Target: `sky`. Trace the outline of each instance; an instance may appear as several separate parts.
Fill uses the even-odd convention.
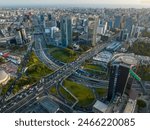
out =
[[[39,4],[46,5],[54,5],[58,4],[62,5],[63,3],[63,5],[68,4],[72,4],[76,5],[83,4],[97,4],[95,5],[100,4],[104,4],[119,5],[133,5],[134,7],[135,3],[137,5],[150,5],[150,0],[0,0],[0,5],[7,5],[5,6],[10,5],[41,5]]]

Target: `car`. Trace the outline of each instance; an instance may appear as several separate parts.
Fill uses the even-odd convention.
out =
[[[29,94],[33,92],[32,90],[28,92],[30,93]]]
[[[36,97],[36,100],[40,99],[38,98],[40,97]]]
[[[6,108],[6,105],[4,105],[3,108]]]

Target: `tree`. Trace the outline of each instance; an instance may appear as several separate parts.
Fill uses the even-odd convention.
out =
[[[146,106],[146,102],[140,99],[138,101],[137,99],[137,104],[139,109],[147,107]]]
[[[0,59],[0,63],[3,63],[5,61],[1,56]]]

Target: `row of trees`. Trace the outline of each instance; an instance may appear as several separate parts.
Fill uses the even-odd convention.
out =
[[[140,67],[139,65],[138,71],[138,75],[143,79],[141,80],[150,81],[150,65],[144,66],[146,65],[142,65]]]
[[[137,43],[134,43],[132,47],[129,47],[128,51],[132,53],[134,53],[138,55],[150,56],[150,43],[139,42],[135,42]]]
[[[143,37],[147,37],[150,38],[150,32],[144,31],[142,34]]]
[[[5,62],[4,58],[0,57],[0,63],[1,63]]]
[[[134,43],[132,47],[129,47],[128,51],[132,53],[136,53],[134,54],[139,55],[150,56],[150,43],[140,42],[138,42],[138,41]],[[137,72],[140,77],[143,79],[141,80],[150,81],[150,65],[140,65],[138,69],[138,72]]]

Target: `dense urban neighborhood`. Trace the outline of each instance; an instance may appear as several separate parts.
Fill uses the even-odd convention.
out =
[[[150,26],[150,8],[111,8],[92,8],[70,7],[64,7],[46,8],[42,7],[30,8],[0,8],[0,112],[3,113],[81,113],[85,112],[90,113],[150,113]]]

